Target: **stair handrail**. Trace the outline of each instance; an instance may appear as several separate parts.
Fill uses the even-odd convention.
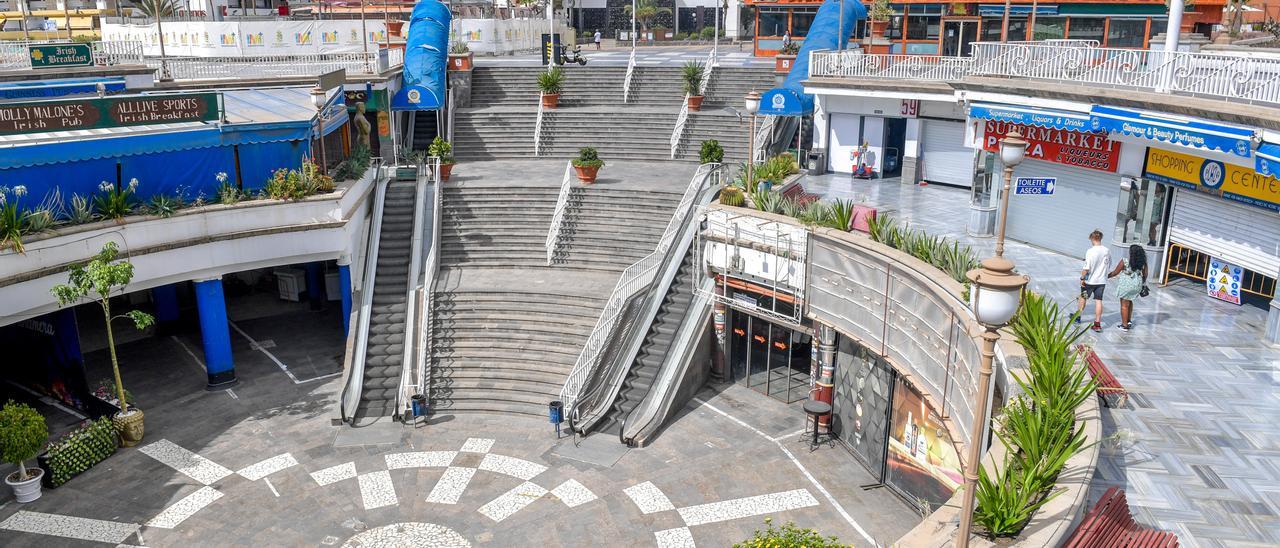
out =
[[[769,115],[763,115],[764,120],[760,125],[754,138],[755,149],[750,152],[753,163],[759,163],[765,161],[765,154],[770,144],[767,142],[771,139],[773,130],[779,116]]]
[[[689,114],[689,100],[690,94],[686,93],[684,97],[682,106],[675,123],[672,134],[670,138],[670,158],[675,159],[679,149],[679,145],[683,137],[683,132],[686,125]]]
[[[563,177],[545,244],[547,266],[551,265],[558,250],[568,206],[568,201],[572,192],[571,179],[573,172],[572,162],[568,162]]]
[[[540,156],[542,130],[544,115],[544,105],[542,101],[543,94],[540,91],[533,138],[533,156]]]
[[[367,348],[367,342],[373,295],[373,283],[375,278],[382,224],[382,217],[387,186],[396,168],[383,166],[379,157],[376,161],[377,169],[369,232],[366,243],[363,272],[361,281],[359,313],[356,325],[350,326],[356,330],[356,336],[353,348],[354,356],[349,362],[350,366],[344,370],[343,387],[338,404],[342,421],[348,424],[352,421],[361,396]]]
[[[629,266],[623,272],[611,293],[594,327],[568,376],[561,391],[560,400],[570,412],[574,410],[586,384],[597,372],[601,359],[611,340],[615,328],[627,305],[635,295],[651,286],[658,270],[711,169],[718,164],[703,164],[698,168],[687,187],[667,226],[652,252]]]
[[[724,164],[702,164],[709,167],[696,184],[696,191],[673,215],[666,234],[670,236],[661,252],[655,250],[654,255],[661,255],[661,260],[636,310],[638,315],[635,320],[624,324],[610,339],[617,341],[617,351],[601,357],[602,363],[595,368],[599,371],[588,378],[594,383],[575,402],[580,406],[587,405],[577,426],[587,432],[611,408],[646,339],[651,326],[658,314],[689,248],[693,243],[698,229],[694,214],[702,204],[702,199],[721,183]]]
[[[402,416],[411,408],[410,390],[413,384],[414,360],[417,355],[415,342],[419,331],[418,321],[419,285],[423,260],[424,204],[426,197],[427,183],[432,176],[432,171],[438,172],[439,158],[422,159],[418,163],[415,185],[414,211],[411,231],[410,262],[407,274],[408,281],[405,297],[406,308],[400,378],[395,406]],[[428,161],[434,169],[430,172],[426,169]]]
[[[432,373],[432,359],[434,324],[432,311],[434,300],[433,290],[440,263],[440,235],[441,231],[443,198],[442,176],[440,171],[441,159],[437,158],[433,177],[434,186],[432,210],[431,241],[423,275],[420,328],[421,332],[419,339],[417,382],[416,393],[424,395],[430,402],[430,381]]]
[[[710,80],[712,76],[712,72],[718,61],[716,51],[713,49],[709,54],[704,64],[703,71],[703,77],[699,87],[699,94],[704,96]]]
[[[629,102],[629,96],[636,66],[636,50],[632,49],[629,58],[623,85],[623,96],[624,104]]]

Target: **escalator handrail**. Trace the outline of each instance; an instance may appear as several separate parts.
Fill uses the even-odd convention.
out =
[[[426,158],[417,161],[417,176],[415,181],[414,212],[410,235],[410,263],[407,278],[405,298],[406,308],[400,378],[394,407],[399,415],[404,415],[411,407],[409,387],[412,383],[418,339],[420,326],[417,320],[420,313],[419,300],[415,298],[420,288],[419,279],[423,265],[422,238],[425,213],[423,205],[426,198],[427,182],[431,175],[426,168]]]
[[[385,201],[385,194],[391,178],[380,158],[375,160],[376,170],[374,196],[370,221],[370,229],[366,243],[363,274],[361,281],[360,304],[354,344],[352,348],[354,355],[350,361],[350,367],[344,368],[343,389],[338,402],[342,422],[351,423],[362,392],[368,332],[373,298],[373,283],[376,276],[376,267],[381,234],[382,218]],[[394,166],[388,169],[394,170]]]

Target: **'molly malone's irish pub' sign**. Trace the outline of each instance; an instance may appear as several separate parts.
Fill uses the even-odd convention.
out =
[[[219,97],[218,93],[197,93],[193,94],[134,96],[0,104],[0,135],[50,132],[141,125],[216,121],[220,119]]]

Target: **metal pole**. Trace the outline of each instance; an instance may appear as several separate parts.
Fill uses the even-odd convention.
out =
[[[839,13],[839,28],[838,32],[843,33],[846,31],[843,23],[844,19],[844,0],[840,0]],[[837,42],[836,49],[840,51],[844,49],[846,35],[844,36],[839,36]]]
[[[322,174],[327,174],[327,167],[325,159],[325,148],[323,126],[323,107],[319,107],[317,110],[317,140],[319,149],[320,169]]]
[[[22,0],[20,5],[21,19],[21,26],[24,36],[24,40],[30,41],[30,35],[26,20],[29,13],[29,9],[28,0]]]
[[[68,2],[71,0],[63,0],[63,9],[64,21],[66,25],[67,35],[68,41],[72,40],[72,32],[71,23],[69,15]]]
[[[368,39],[366,13],[366,0],[361,0],[360,3],[361,28],[362,38],[362,45],[366,71],[371,72],[368,45]]]
[[[552,67],[556,67],[557,53],[555,47],[555,31],[553,9],[553,4],[554,0],[546,0],[546,6],[547,18],[549,25],[549,39],[552,45],[552,49],[548,65],[548,71],[550,71]]]
[[[981,363],[979,372],[978,401],[975,409],[970,439],[969,456],[965,468],[965,493],[961,512],[959,529],[955,545],[960,548],[968,548],[975,501],[975,492],[978,480],[979,461],[982,451],[982,442],[985,430],[985,418],[988,406],[989,392],[995,344],[999,338],[999,332],[994,328],[989,327],[982,334],[983,344],[981,355]]]
[[[1008,42],[1008,30],[1011,4],[1011,0],[1005,0],[1001,32],[1001,42]]]
[[[754,190],[753,179],[754,151],[754,143],[756,119],[756,113],[751,114],[747,168],[746,188],[748,194],[753,194]]]
[[[165,50],[164,37],[162,25],[163,6],[157,6],[156,16],[157,30],[159,36],[160,58],[161,68],[160,81],[169,81],[172,79],[168,69]]]
[[[389,9],[388,5],[386,1],[383,2],[384,26],[384,45],[388,50],[390,45],[389,39],[390,33],[389,28]]]
[[[634,56],[636,46],[636,31],[637,33],[636,24],[636,16],[637,4],[636,0],[632,0],[632,8],[631,12],[632,16],[631,27],[631,32],[632,52]]]
[[[713,37],[713,58],[718,58],[718,46],[719,26],[720,0],[717,0],[714,17],[714,27],[715,33]]]
[[[1038,8],[1038,0],[1033,0],[1028,22],[1030,41],[1036,41],[1036,35],[1035,24],[1036,18],[1036,12]]]
[[[1184,0],[1169,0],[1169,16],[1166,29],[1166,34],[1164,51],[1169,52],[1176,52],[1180,39],[1180,30],[1182,21],[1184,14]]]

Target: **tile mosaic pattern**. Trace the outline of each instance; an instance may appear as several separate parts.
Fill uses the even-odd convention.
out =
[[[0,530],[41,534],[66,538],[116,544],[122,543],[139,530],[140,526],[136,524],[99,520],[20,510],[0,523]]]
[[[456,504],[468,486],[477,469],[467,467],[448,467],[426,498],[427,502],[443,504]]]
[[[377,471],[357,476],[364,509],[368,510],[388,506],[398,505],[398,499],[389,471]]]
[[[681,508],[676,510],[688,526],[694,526],[809,507],[818,505],[818,501],[805,489],[788,491],[728,500]]]
[[[141,452],[205,485],[210,485],[232,474],[232,471],[212,461],[179,446],[165,439],[162,439],[141,448]]]
[[[405,548],[412,547],[435,548],[468,548],[472,545],[458,533],[446,527],[428,523],[398,523],[363,531],[343,544],[343,548]]]
[[[388,454],[385,459],[388,469],[397,469],[431,467],[447,467],[457,455],[457,451],[427,451],[423,452],[412,452]]]
[[[488,453],[496,441],[492,439],[478,438],[468,438],[464,443],[461,449],[462,452],[481,453]]]
[[[486,454],[479,467],[482,470],[494,472],[514,477],[528,481],[545,471],[548,467],[533,462],[518,458],[493,454]]]
[[[355,466],[353,462],[349,462],[342,464],[309,473],[310,475],[317,484],[321,486],[325,486],[335,482],[353,478],[357,475]]]
[[[654,533],[655,541],[658,548],[694,548],[696,545],[693,538],[691,530],[687,527],[680,527],[656,532]]]
[[[657,487],[652,483],[648,481],[624,489],[624,493],[633,501],[643,514],[649,514],[663,511],[674,510],[674,506],[665,494]]]
[[[545,488],[530,482],[525,482],[482,506],[477,511],[496,522],[500,522],[521,510],[548,492]]]
[[[571,508],[590,502],[597,499],[596,495],[586,487],[574,479],[570,479],[551,490],[551,494],[558,498],[567,506]]]
[[[211,487],[205,486],[190,494],[164,509],[161,513],[147,522],[145,526],[171,529],[176,527],[188,518],[223,496],[223,493]]]
[[[289,468],[298,464],[294,457],[289,453],[285,453],[264,460],[237,471],[237,474],[251,481],[255,481],[279,471]]]

